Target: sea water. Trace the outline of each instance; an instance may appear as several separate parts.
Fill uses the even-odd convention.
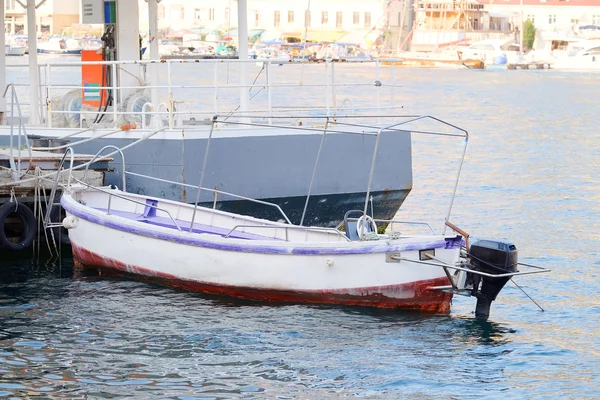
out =
[[[263,304],[209,296],[113,277],[80,275],[66,250],[59,261],[43,258],[32,261],[31,255],[4,256],[0,262],[0,398],[110,398],[217,399],[333,399],[353,397],[379,399],[501,399],[505,398],[574,399],[600,398],[600,183],[600,121],[598,93],[600,74],[589,72],[404,69],[396,72],[397,96],[407,114],[431,114],[469,130],[469,145],[450,220],[476,237],[507,240],[517,245],[521,261],[553,269],[551,273],[514,278],[517,283],[545,310],[541,310],[510,282],[493,305],[487,323],[473,319],[474,298],[455,297],[448,316],[345,307]],[[414,187],[398,216],[428,220],[438,229],[447,211],[449,196],[434,200],[442,190],[452,192],[463,140],[445,141],[415,135]]]

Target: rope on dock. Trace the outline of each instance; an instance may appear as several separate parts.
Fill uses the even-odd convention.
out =
[[[39,177],[34,177],[11,182],[4,183],[0,183],[0,187],[18,185],[24,183],[37,181],[37,179],[47,179],[55,178],[57,174],[68,172],[85,168],[86,166],[91,165],[91,161],[90,161],[59,171],[54,171]],[[133,142],[100,158],[93,161],[95,162],[105,160],[122,151],[132,147],[137,144],[146,140],[158,133],[163,131],[167,128],[163,126],[163,128],[156,130],[145,135]],[[12,171],[12,169],[6,167],[0,166],[1,169]]]

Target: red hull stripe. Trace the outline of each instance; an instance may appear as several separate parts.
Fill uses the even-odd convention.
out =
[[[448,285],[449,283],[446,277],[402,284],[374,287],[301,291],[281,290],[214,284],[183,279],[169,274],[157,272],[135,266],[127,265],[121,262],[98,255],[72,243],[72,250],[76,264],[87,267],[96,267],[104,270],[113,271],[135,276],[145,281],[155,282],[192,291],[262,301],[321,304],[335,304],[355,306],[366,306],[380,308],[398,308],[434,312],[446,313],[450,311],[451,293],[430,289],[430,287]],[[395,294],[405,297],[407,293],[414,293],[411,298],[395,298]]]

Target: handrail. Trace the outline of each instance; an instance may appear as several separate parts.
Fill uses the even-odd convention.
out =
[[[435,230],[431,226],[429,223],[425,222],[411,221],[407,221],[392,219],[372,219],[377,223],[384,223],[391,224],[398,223],[396,224],[417,225],[423,225],[427,227],[434,234],[436,234]],[[353,221],[358,221],[361,217],[348,217],[348,220]],[[341,228],[345,221],[342,221],[334,228],[337,229]]]
[[[44,220],[44,226],[48,226],[50,222],[52,208],[54,205],[54,199],[55,197],[61,170],[63,168],[66,157],[70,152],[70,160],[69,175],[67,183],[67,188],[70,188],[71,185],[72,173],[74,166],[74,151],[72,147],[68,147],[60,161],[57,168],[56,173],[56,177],[55,182],[52,188],[51,193],[46,203],[46,214]]]
[[[324,135],[328,133],[358,134],[365,135],[375,135],[375,144],[372,156],[363,211],[363,215],[367,215],[368,206],[371,192],[371,187],[376,164],[377,157],[381,135],[384,132],[397,132],[408,131],[398,129],[398,127],[423,120],[428,119],[446,126],[461,132],[463,134],[452,134],[440,132],[420,131],[414,133],[432,134],[436,135],[460,137],[465,139],[464,147],[460,161],[456,179],[446,218],[446,220],[449,220],[458,185],[461,170],[464,162],[468,140],[468,131],[455,125],[429,115],[410,115],[408,116],[403,116],[406,120],[398,122],[381,127],[377,127],[376,133],[368,130],[376,128],[372,126],[353,124],[349,124],[349,126],[368,128],[360,132],[332,129],[328,129],[328,123],[324,129],[289,126],[263,124],[245,121],[243,116],[237,116],[241,121],[230,121],[228,116],[227,123],[247,126],[278,127],[285,129],[294,129],[306,131],[318,131]],[[306,119],[323,119],[328,122],[330,116],[317,116]],[[216,115],[213,119],[213,125],[218,122],[227,122],[225,121],[220,121]],[[316,165],[319,161],[320,148],[315,164],[314,170],[316,170]],[[312,185],[312,180],[309,189],[309,196]],[[337,125],[337,119],[333,121]]]
[[[310,63],[320,75],[324,75],[327,79],[305,82],[291,82],[286,78],[276,81],[269,77],[242,86],[234,81],[221,79],[228,64],[250,63],[250,64],[263,63],[268,66],[258,73],[257,78],[263,73],[267,75],[271,65],[281,64],[271,59],[236,60],[202,59],[187,60],[182,59],[163,60],[97,61],[51,62],[40,65],[40,72],[45,74],[39,88],[45,90],[46,102],[42,106],[47,125],[51,128],[53,115],[76,113],[92,113],[102,115],[113,115],[112,124],[116,125],[120,115],[134,115],[142,118],[146,113],[124,110],[116,103],[108,110],[84,110],[80,111],[60,110],[50,102],[53,94],[65,89],[82,89],[81,84],[71,85],[58,81],[56,69],[77,68],[88,65],[103,65],[114,78],[111,86],[100,86],[99,90],[110,90],[120,93],[124,90],[143,90],[166,89],[169,94],[169,99],[162,99],[169,119],[169,128],[182,126],[183,122],[178,116],[188,115],[193,117],[229,112],[235,109],[235,104],[229,96],[221,96],[222,91],[245,87],[249,90],[263,90],[269,94],[260,101],[260,108],[270,113],[275,112],[280,107],[272,101],[274,91],[287,90],[291,87],[310,88],[323,88],[324,97],[319,102],[327,101],[320,107],[304,107],[301,100],[294,109],[327,109],[330,117],[336,113],[347,111],[345,107],[336,105],[336,87],[373,87],[377,94],[376,106],[370,107],[366,101],[362,104],[355,104],[353,109],[365,111],[370,109],[379,110],[400,108],[396,104],[394,91],[385,92],[385,103],[380,104],[379,99],[384,99],[384,93],[381,89],[401,86],[393,81],[396,75],[383,74],[379,67],[381,60],[374,60],[362,62],[369,74],[368,78],[356,83],[336,78],[341,75],[336,69],[347,68],[348,63],[338,65],[330,61],[323,63]],[[176,65],[193,67],[194,65],[215,66],[215,72],[211,82],[210,74],[200,84],[180,85],[174,83],[171,77],[180,71],[171,68]],[[145,83],[141,70],[148,65],[163,65],[167,66],[166,77],[160,82]],[[140,68],[140,73],[132,73],[140,77],[140,83],[121,86],[117,85],[120,66],[136,66]],[[179,89],[204,90],[207,96],[195,96],[194,101],[185,95],[181,96]],[[174,110],[173,104],[183,102],[193,105],[191,109]],[[164,114],[159,104],[152,104],[151,115]],[[228,111],[218,107],[218,102],[227,102]],[[295,68],[305,68],[304,63],[288,63]],[[207,98],[208,103],[202,104],[197,98]],[[214,107],[209,106],[210,99],[214,99]],[[32,110],[40,105],[31,105]]]
[[[323,130],[323,135],[322,135],[313,170],[304,207],[303,210],[300,223],[302,227],[304,220],[308,206],[315,177],[320,158],[323,146],[330,121],[329,117],[327,117],[324,129]]]
[[[150,204],[136,200],[132,199],[128,197],[104,190],[103,188],[91,185],[83,181],[76,178],[73,178],[76,182],[89,188],[109,195],[109,201],[107,211],[107,215],[111,214],[110,213],[110,195],[134,203],[153,208],[166,213],[170,218],[179,231],[182,231],[181,227],[173,217],[171,213],[166,209]]]
[[[194,208],[191,221],[190,228],[190,232],[192,232],[196,213],[197,211],[199,201],[203,182],[206,170],[207,163],[210,146],[213,133],[215,125],[216,116],[215,116],[211,125],[208,138],[204,155],[203,160],[202,170],[201,171],[200,182],[198,186],[196,199],[194,204]]]
[[[121,149],[116,146],[112,145],[106,145],[99,150],[92,158],[87,164],[84,173],[83,180],[86,180],[89,167],[93,162],[97,160],[99,156],[104,150],[108,148],[112,148],[119,152],[121,156],[122,162],[122,189],[120,190],[126,191],[125,165],[125,158],[124,154]]]
[[[277,209],[282,215],[288,224],[292,224],[288,217],[279,205],[261,200],[248,197],[228,192],[210,188],[202,187],[202,190],[220,194],[233,197],[242,200],[250,201],[255,203],[273,207]],[[175,184],[180,186],[198,189],[198,186],[183,183],[150,176],[136,173],[129,171],[125,171],[125,174],[135,176],[166,183]]]
[[[439,264],[423,261],[411,259],[404,257],[392,256],[390,257],[396,260],[410,262],[427,265],[434,266],[473,273],[475,274],[493,278],[511,277],[519,275],[527,275],[539,273],[543,273],[550,272],[550,269],[541,267],[528,265],[524,264],[519,264],[528,267],[536,269],[535,271],[529,271],[531,272],[523,271],[518,271],[506,273],[498,274],[492,274],[484,272],[449,264]]]
[[[236,225],[223,237],[227,238],[235,231],[239,228],[258,228],[281,229],[286,229],[286,241],[289,241],[287,229],[309,231],[325,232],[329,232],[334,233],[343,238],[347,241],[351,241],[348,237],[338,230],[334,228],[320,227],[310,227],[294,225],[279,225],[272,224],[267,225]]]
[[[5,99],[9,89],[11,90],[11,116],[10,135],[9,156],[14,164],[13,148],[14,148],[13,142],[15,115],[14,109],[16,104],[18,115],[18,126],[17,143],[18,153],[16,166],[16,172],[18,178],[21,174],[21,135],[23,135],[25,139],[25,143],[27,147],[29,158],[32,159],[32,149],[29,143],[25,125],[23,122],[23,115],[14,84],[12,82],[6,86],[3,95]],[[13,180],[17,180],[13,174]]]

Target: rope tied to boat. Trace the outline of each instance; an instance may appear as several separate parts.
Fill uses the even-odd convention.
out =
[[[18,206],[18,202],[17,198],[15,194],[14,187],[11,188],[10,197],[10,201],[8,202],[13,203],[14,201],[15,205],[15,211],[13,212],[17,212]]]
[[[365,232],[361,238],[361,241],[373,241],[378,240],[380,239],[379,235],[375,232]]]
[[[391,239],[393,240],[401,238],[402,233],[399,231],[390,231],[388,235],[389,239]]]

